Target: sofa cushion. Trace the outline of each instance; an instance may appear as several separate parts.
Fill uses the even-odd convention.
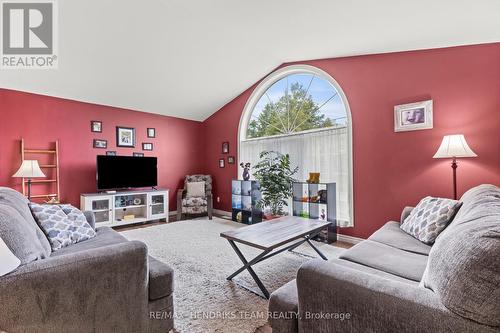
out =
[[[412,236],[401,230],[399,222],[390,221],[386,223],[383,227],[378,230],[367,239],[374,241],[400,249],[407,251],[425,255],[429,254],[431,246],[423,243]]]
[[[444,198],[437,198],[428,196],[422,199],[401,225],[401,229],[421,241],[429,245],[433,244],[438,235],[442,232],[451,221],[460,207],[461,203],[455,200]]]
[[[34,218],[28,205],[29,201],[26,197],[19,192],[7,187],[0,187],[0,204],[4,204],[11,207],[16,210],[23,218],[26,223],[26,227],[34,231],[39,242],[43,252],[43,256],[41,258],[49,257],[51,253],[51,247],[49,242],[47,238],[43,232],[34,219]]]
[[[500,250],[500,188],[491,185],[475,187],[464,195],[464,210],[456,217],[456,221],[444,232],[438,238],[431,250],[427,267],[422,282],[424,286],[434,291],[440,298],[443,305],[456,314],[486,325],[495,326],[500,326],[500,262],[499,258]]]
[[[57,256],[71,254],[84,251],[87,251],[91,249],[103,247],[114,244],[128,242],[126,238],[116,231],[109,227],[98,227],[96,230],[96,235],[95,237],[84,242],[81,242],[68,247],[63,248],[53,253],[52,256]]]
[[[184,198],[182,201],[182,205],[186,207],[190,207],[207,206],[208,202],[206,198],[198,197],[192,197],[188,198]]]
[[[409,252],[387,245],[369,240],[365,240],[340,254],[339,258],[351,261],[411,280],[420,281],[426,267],[428,256]]]
[[[270,323],[274,332],[281,333],[293,333],[298,332],[298,294],[296,280],[294,279],[273,292],[270,297],[268,309]]]
[[[53,252],[69,245],[78,243],[95,237],[95,232],[87,222],[85,216],[80,211],[79,215],[75,212],[76,208],[69,208],[67,205],[63,208],[68,212],[66,213],[61,206],[56,205],[30,203],[30,207],[38,223],[44,231],[52,247]]]
[[[35,227],[28,221],[14,208],[9,205],[1,204],[0,202],[0,236],[8,247],[17,258],[21,261],[21,265],[23,265],[39,259],[47,258],[49,256],[39,241],[36,232]]]
[[[166,264],[148,255],[149,279],[149,300],[156,300],[168,296],[173,293],[174,285],[173,287],[174,276],[174,272],[172,268]]]

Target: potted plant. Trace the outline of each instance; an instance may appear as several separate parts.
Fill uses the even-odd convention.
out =
[[[254,176],[260,183],[262,195],[262,199],[258,203],[259,208],[269,208],[271,216],[265,216],[266,219],[278,217],[284,215],[283,210],[284,206],[288,206],[287,199],[292,196],[292,184],[294,180],[293,176],[297,173],[299,167],[292,168],[290,164],[290,158],[288,154],[283,154],[273,151],[264,151],[260,153],[260,162],[254,168]]]

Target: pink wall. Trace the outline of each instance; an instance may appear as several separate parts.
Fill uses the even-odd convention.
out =
[[[130,155],[134,152],[143,152],[147,156],[158,156],[159,186],[170,189],[170,210],[176,210],[175,192],[182,182],[184,175],[203,171],[203,148],[200,144],[203,134],[202,123],[174,118],[79,102],[8,90],[0,88],[0,186],[8,186],[21,190],[20,180],[11,177],[20,164],[20,138],[24,137],[28,147],[49,148],[48,143],[58,139],[60,143],[61,192],[62,200],[79,206],[80,193],[96,191],[95,170],[96,155],[104,154],[106,150],[116,151],[120,155]],[[115,126],[135,127],[137,137],[136,148],[116,148]],[[90,120],[100,120],[103,124],[103,133],[91,133],[90,128]],[[108,149],[93,149],[92,144],[94,138],[108,140]],[[142,151],[141,142],[153,142],[154,151]],[[146,131],[148,127],[156,127],[156,138],[147,138]]]
[[[425,195],[451,197],[452,190],[450,161],[432,159],[444,134],[464,133],[470,147],[478,154],[477,158],[459,160],[458,187],[459,195],[471,187],[483,183],[500,184],[500,43],[491,44],[420,51],[319,60],[299,62],[321,68],[338,81],[347,96],[352,113],[353,125],[355,227],[340,230],[344,234],[366,238],[388,220],[399,220],[400,212],[405,205],[414,205]],[[253,89],[254,85],[214,114],[204,122],[207,140],[205,144],[207,171],[215,176],[215,199],[218,195],[222,201],[214,207],[225,210],[231,210],[230,182],[240,171],[236,164],[222,169],[218,168],[218,160],[222,156],[220,146],[223,141],[230,141],[230,155],[236,156],[238,126],[243,108]],[[393,106],[426,99],[434,99],[434,130],[394,133]]]

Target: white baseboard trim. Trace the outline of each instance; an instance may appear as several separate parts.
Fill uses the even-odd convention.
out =
[[[177,210],[175,211],[169,211],[169,214],[167,215],[172,216],[177,215]]]
[[[340,241],[352,244],[356,244],[362,241],[364,241],[364,239],[356,237],[346,235],[338,234],[337,235],[337,240]]]

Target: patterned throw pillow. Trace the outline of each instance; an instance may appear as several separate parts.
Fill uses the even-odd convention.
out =
[[[451,221],[460,207],[461,206],[461,202],[455,200],[443,198],[437,198],[428,196],[422,199],[416,207],[412,210],[410,214],[401,225],[400,228],[404,231],[426,244],[432,245],[437,237],[446,227]]]
[[[53,252],[69,245],[73,244],[95,237],[96,233],[87,222],[83,213],[76,208],[70,205],[54,205],[30,203],[31,210],[36,220],[46,235],[51,245]]]

